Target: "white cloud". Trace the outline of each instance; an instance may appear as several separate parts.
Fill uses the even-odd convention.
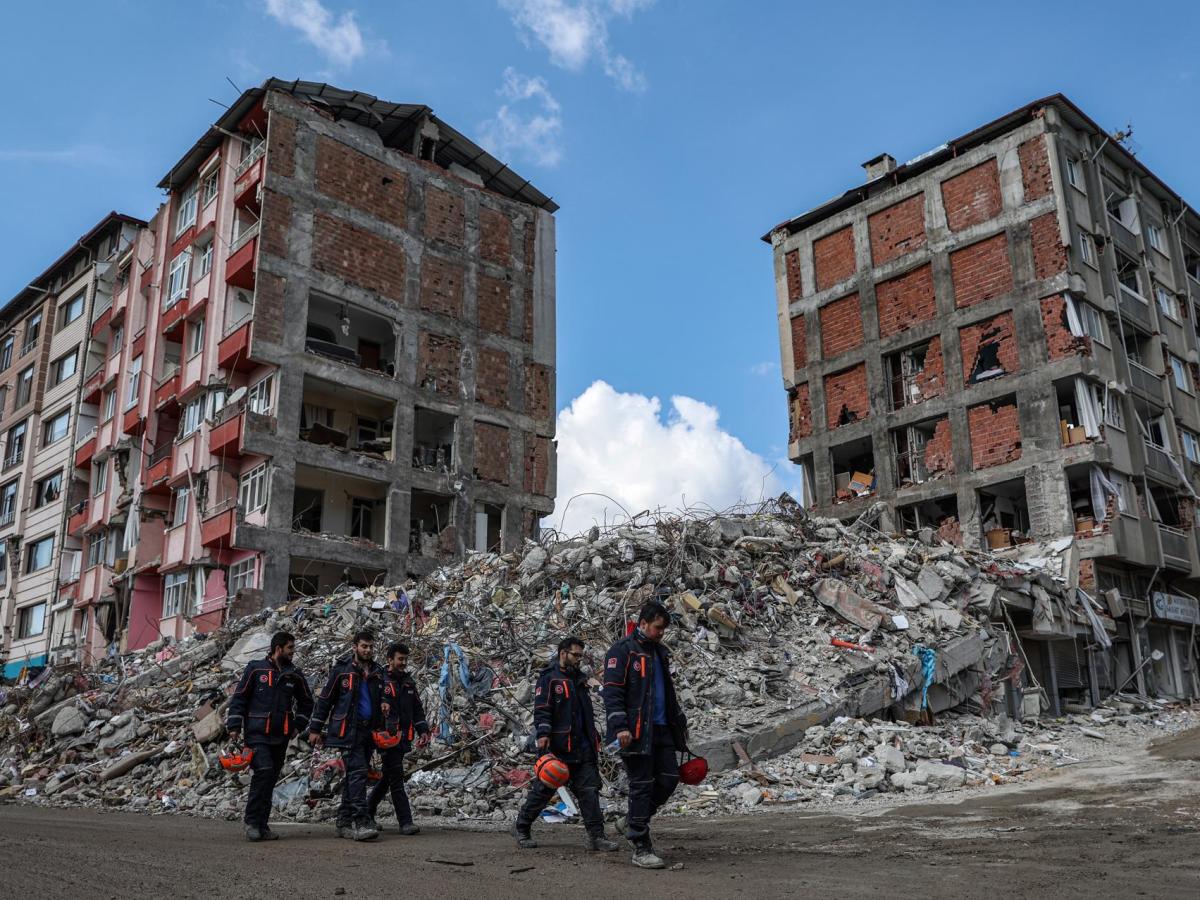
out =
[[[771,361],[764,361],[751,366],[749,370],[751,374],[764,377],[772,374],[778,371],[778,364]]]
[[[350,65],[365,53],[365,42],[352,11],[344,12],[338,17],[318,0],[265,0],[265,11],[281,24],[299,31],[303,38],[317,49],[335,65]]]
[[[646,85],[645,77],[629,59],[610,50],[608,24],[615,16],[630,20],[635,13],[652,5],[655,0],[499,0],[501,7],[507,11],[524,38],[540,43],[548,50],[552,64],[573,71],[580,71],[593,58],[599,61],[605,73],[623,89],[634,92],[644,90]]]
[[[89,144],[79,144],[61,148],[24,148],[0,149],[0,161],[9,162],[19,162],[105,165],[112,162],[114,158],[111,151],[101,146]]]
[[[481,124],[480,137],[482,144],[499,157],[520,157],[546,167],[553,167],[562,160],[561,136],[562,126],[561,110],[543,78],[523,75],[510,67],[505,70],[502,84],[497,92],[505,101],[498,109],[495,117]]]
[[[775,496],[799,479],[796,467],[768,462],[719,426],[719,411],[709,404],[684,396],[671,397],[671,410],[664,418],[661,400],[636,393],[620,393],[603,381],[596,381],[559,414],[557,422],[558,460],[557,510],[547,523],[570,535],[585,530],[594,523],[603,525],[647,509],[668,511],[697,506],[721,510],[742,502],[754,503]]]

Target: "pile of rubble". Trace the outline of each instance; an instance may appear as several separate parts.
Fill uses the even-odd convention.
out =
[[[240,814],[248,774],[230,775],[219,767],[225,704],[243,664],[264,654],[272,632],[283,628],[297,634],[296,664],[317,684],[360,627],[375,630],[380,645],[399,638],[412,647],[410,663],[437,739],[424,754],[410,756],[411,792],[417,813],[499,820],[511,815],[529,778],[532,682],[562,635],[575,633],[588,643],[594,669],[646,600],[657,597],[673,611],[678,625],[667,635],[694,744],[718,773],[706,785],[680,794],[680,808],[703,811],[744,804],[959,784],[974,778],[1008,778],[1024,765],[1029,736],[973,716],[933,728],[908,724],[952,708],[990,716],[1022,668],[1009,634],[994,627],[1004,595],[1022,594],[1065,615],[1083,616],[1065,585],[1041,572],[941,543],[932,532],[890,538],[869,527],[812,519],[786,495],[756,511],[703,518],[667,517],[539,544],[509,555],[479,554],[404,587],[341,590],[229,622],[216,632],[106,660],[88,671],[46,671],[33,684],[0,694],[0,797],[52,804],[87,804],[230,817]],[[303,819],[331,817],[340,773],[336,756],[294,749],[275,798],[282,815]],[[605,796],[615,798],[624,786],[616,759],[604,758]]]

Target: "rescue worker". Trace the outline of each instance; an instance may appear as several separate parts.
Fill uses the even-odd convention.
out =
[[[381,702],[383,687],[383,669],[373,659],[374,636],[366,630],[354,634],[351,652],[335,664],[323,689],[318,696],[309,728],[308,742],[317,750],[326,745],[340,750],[345,769],[341,800],[336,819],[337,835],[357,841],[370,840],[378,837],[378,830],[370,820],[367,793],[369,765],[374,749],[372,733],[382,723]]]
[[[313,708],[313,695],[303,674],[293,664],[295,643],[293,635],[282,631],[273,635],[267,657],[247,664],[228,707],[226,725],[230,740],[235,743],[242,743],[253,752],[251,763],[252,776],[244,817],[246,839],[252,841],[274,840],[279,837],[268,826],[274,788],[282,770],[289,742],[293,736],[304,734]]]
[[[557,659],[540,672],[534,695],[534,717],[536,744],[540,753],[552,753],[567,765],[570,775],[569,784],[578,804],[586,832],[586,849],[594,851],[617,851],[618,845],[606,838],[599,798],[601,783],[598,767],[599,736],[596,729],[587,676],[582,673],[580,664],[584,654],[584,644],[578,637],[568,636],[558,644]],[[520,849],[532,849],[538,846],[531,834],[531,826],[557,792],[535,777],[513,828],[513,833]]]
[[[670,614],[659,602],[649,601],[640,609],[636,629],[611,647],[606,656],[602,694],[607,714],[607,742],[618,742],[629,781],[629,805],[627,819],[627,837],[634,846],[632,864],[643,868],[660,869],[666,864],[654,851],[649,828],[651,818],[673,793],[678,783],[678,765],[676,753],[687,747],[687,723],[677,699],[670,669],[670,654],[661,641],[670,623]]]
[[[414,744],[418,749],[427,746],[430,740],[430,732],[415,682],[407,670],[409,648],[401,643],[391,643],[386,650],[387,669],[384,679],[381,706],[384,730],[399,737],[399,745],[380,750],[382,762],[382,776],[370,793],[368,804],[370,820],[374,823],[376,812],[382,800],[390,794],[400,833],[404,835],[420,834],[420,828],[414,824],[410,804],[405,790],[404,757]]]

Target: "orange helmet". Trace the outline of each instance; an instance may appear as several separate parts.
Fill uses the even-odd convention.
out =
[[[400,734],[382,730],[373,732],[373,740],[376,747],[382,750],[390,749],[396,746],[400,743],[401,738]]]
[[[537,759],[534,768],[534,773],[541,782],[552,789],[557,789],[566,785],[570,778],[570,772],[567,764],[552,754],[545,754]]]
[[[254,755],[254,749],[247,747],[243,747],[241,751],[236,753],[227,753],[219,755],[219,760],[222,767],[225,771],[236,772],[242,771],[249,767]]]

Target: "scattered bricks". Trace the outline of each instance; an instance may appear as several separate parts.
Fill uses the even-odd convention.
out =
[[[1086,591],[1094,591],[1096,585],[1095,562],[1091,559],[1080,559],[1078,567],[1078,587]]]
[[[549,485],[550,442],[549,438],[529,433],[524,433],[524,490],[529,493],[545,496],[550,496]]]
[[[812,420],[809,387],[807,382],[798,385],[788,392],[789,420],[789,442],[794,442],[812,435]]]
[[[461,318],[463,311],[463,294],[464,272],[462,267],[427,253],[422,256],[420,275],[420,297],[419,301],[421,309],[454,318]]]
[[[952,281],[956,307],[963,308],[1006,294],[1013,289],[1012,268],[1008,253],[1007,234],[1003,232],[950,253]]]
[[[425,236],[431,239],[441,240],[455,246],[462,246],[464,241],[465,227],[464,201],[462,197],[430,186],[425,191]]]
[[[986,320],[959,330],[964,382],[968,386],[985,380],[1019,372],[1019,346],[1016,336],[1012,312],[1005,312]]]
[[[283,341],[284,309],[284,289],[286,280],[282,277],[266,271],[260,270],[257,275],[255,284],[253,336],[255,341],[264,341],[280,345]]]
[[[480,207],[480,255],[483,260],[504,267],[511,267],[511,239],[512,223],[504,213],[487,207]]]
[[[504,484],[509,484],[509,429],[503,426],[475,421],[474,474],[478,479]]]
[[[422,331],[419,337],[418,350],[418,383],[421,388],[450,396],[457,396],[460,390],[459,368],[461,355],[461,343],[455,338]]]
[[[550,399],[551,395],[551,369],[544,365],[536,363],[526,363],[525,368],[525,414],[537,419],[549,419],[551,415]]]
[[[1065,271],[1067,267],[1067,252],[1061,241],[1061,237],[1056,213],[1050,212],[1030,221],[1035,274],[1036,279],[1045,279]]]
[[[943,417],[936,422],[933,435],[926,444],[923,456],[925,468],[930,477],[935,477],[954,474],[955,470],[953,455],[953,441],[949,417]]]
[[[951,231],[960,231],[993,218],[1001,212],[1002,204],[997,163],[993,158],[943,182],[941,188],[948,225]]]
[[[864,337],[862,317],[858,293],[854,293],[821,307],[818,312],[821,335],[822,357],[829,359],[862,345]]]
[[[1008,398],[968,408],[968,428],[970,436],[973,468],[977,470],[1015,461],[1021,457],[1021,439],[1018,410],[1015,400]]]
[[[937,532],[938,536],[942,540],[961,547],[963,543],[961,526],[956,516],[947,516],[939,525]]]
[[[831,431],[840,426],[867,418],[869,414],[869,399],[865,364],[861,363],[848,369],[826,376],[824,381],[827,427]]]
[[[872,259],[877,266],[923,247],[926,241],[924,213],[924,194],[920,193],[872,215],[868,219]]]
[[[941,395],[945,391],[944,363],[939,335],[935,335],[928,343],[923,367],[915,377],[915,382],[918,388],[920,400],[930,399]]]
[[[369,231],[323,213],[316,213],[314,217],[314,230],[312,255],[313,267],[388,297],[400,300],[404,294],[405,253],[401,247],[386,240]]]
[[[476,398],[478,402],[491,407],[502,409],[510,408],[509,393],[510,363],[508,353],[503,350],[482,346],[478,351],[478,362],[476,374]]]
[[[1091,339],[1086,336],[1076,336],[1070,330],[1067,317],[1067,304],[1063,295],[1054,295],[1041,299],[1042,320],[1047,346],[1048,357],[1051,361],[1075,355],[1089,355],[1091,351]]]
[[[1044,135],[1039,135],[1019,145],[1018,152],[1024,187],[1025,202],[1031,201],[1051,193],[1053,189],[1050,164]]]
[[[294,176],[295,137],[296,121],[276,110],[270,113],[268,123],[266,166],[271,173],[290,178]]]
[[[291,198],[275,191],[267,190],[264,194],[260,224],[261,251],[275,257],[288,258],[288,233],[291,227],[293,206]]]
[[[477,312],[480,329],[505,336],[509,333],[511,284],[504,280],[480,274],[478,282],[477,299]]]
[[[876,297],[879,322],[880,337],[885,338],[906,330],[919,323],[932,320],[936,317],[936,305],[932,267],[927,264],[902,275],[876,285]]]
[[[338,201],[401,228],[406,226],[407,178],[403,173],[375,159],[336,140],[319,135],[317,140],[314,184],[321,193]]]
[[[802,295],[802,282],[798,251],[793,250],[785,254],[785,262],[787,293],[789,303],[800,299]]]
[[[813,259],[816,288],[820,291],[839,283],[853,275],[856,269],[855,249],[852,227],[848,226],[813,242]],[[797,271],[797,282],[800,275]],[[797,293],[800,287],[797,283]]]
[[[791,337],[794,372],[799,372],[805,369],[807,365],[806,332],[804,315],[799,315],[791,318]]]

